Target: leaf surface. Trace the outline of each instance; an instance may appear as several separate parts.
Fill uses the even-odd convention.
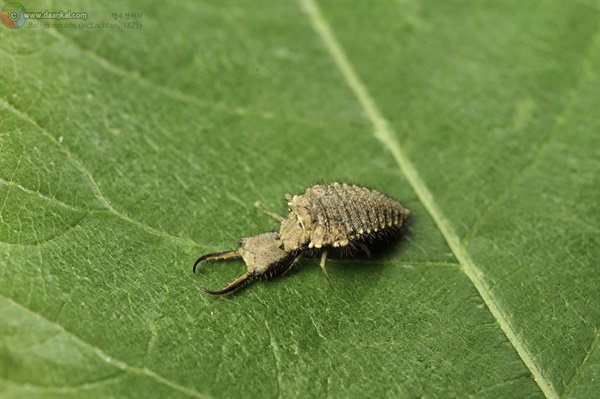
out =
[[[598,7],[595,2],[537,4],[406,2],[351,3],[302,1],[262,4],[247,2],[163,3],[66,2],[61,8],[87,12],[92,27],[41,26],[0,29],[0,332],[2,397],[481,397],[591,397],[599,389],[600,291],[599,254],[600,120]],[[278,224],[253,207],[256,201],[284,215],[284,193],[299,193],[312,184],[335,181],[355,182],[389,194],[409,208],[412,216],[404,237],[388,251],[370,260],[361,257],[327,262],[334,289],[330,290],[315,259],[307,259],[284,277],[255,283],[232,295],[214,298],[200,292],[200,284],[217,290],[245,270],[240,261],[203,265],[197,276],[190,273],[193,262],[200,254],[236,248],[238,238],[278,229]],[[27,11],[58,9],[56,3],[26,3]],[[143,28],[129,30],[120,14],[130,12]]]

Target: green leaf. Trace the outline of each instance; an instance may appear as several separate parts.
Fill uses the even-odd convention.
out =
[[[600,157],[599,12],[597,2],[347,2],[304,2],[157,3],[97,2],[25,3],[27,11],[86,11],[88,20],[29,20],[19,29],[0,28],[0,392],[3,398],[160,397],[592,397],[600,388],[600,270]],[[377,189],[399,199],[412,213],[404,238],[379,257],[327,261],[334,289],[330,290],[315,259],[307,259],[284,277],[255,283],[229,296],[213,297],[200,292],[199,285],[218,290],[245,270],[241,261],[204,265],[194,276],[192,262],[202,254],[236,248],[238,238],[278,229],[278,224],[253,207],[256,202],[285,215],[285,193],[301,193],[308,185],[337,181],[353,182]]]

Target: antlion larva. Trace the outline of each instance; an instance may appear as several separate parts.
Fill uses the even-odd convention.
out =
[[[242,257],[248,269],[243,275],[219,291],[211,291],[201,287],[206,293],[218,295],[233,291],[252,279],[275,275],[290,268],[305,254],[317,252],[321,254],[320,265],[331,287],[325,264],[329,251],[337,248],[354,250],[360,248],[369,254],[369,246],[397,233],[409,216],[409,212],[397,201],[377,191],[354,185],[334,183],[326,185],[317,185],[307,189],[303,195],[286,196],[289,208],[287,219],[274,215],[281,223],[279,232],[271,232],[241,239],[237,250],[204,255],[198,259],[194,265],[194,273],[198,264],[204,260],[219,260],[237,257]]]

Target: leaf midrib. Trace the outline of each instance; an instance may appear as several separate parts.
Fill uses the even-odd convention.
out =
[[[490,311],[532,375],[538,385],[547,398],[558,398],[559,396],[549,381],[543,376],[542,372],[525,346],[520,340],[508,320],[503,310],[480,277],[482,273],[461,244],[460,237],[456,234],[449,221],[440,210],[431,193],[410,161],[401,150],[400,145],[388,123],[376,105],[373,99],[355,71],[314,0],[299,0],[314,29],[333,59],[366,115],[375,128],[375,136],[391,154],[411,187],[444,237],[456,258],[462,266],[462,269],[477,290]]]

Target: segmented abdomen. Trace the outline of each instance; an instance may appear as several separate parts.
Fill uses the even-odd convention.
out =
[[[323,246],[344,246],[354,240],[363,240],[370,236],[375,237],[378,232],[398,229],[408,217],[409,213],[399,202],[380,193],[363,187],[344,184],[335,183],[327,185],[318,185],[308,189],[304,194],[295,198],[292,204],[306,207],[311,215],[312,223],[312,229],[308,246],[319,248]]]

